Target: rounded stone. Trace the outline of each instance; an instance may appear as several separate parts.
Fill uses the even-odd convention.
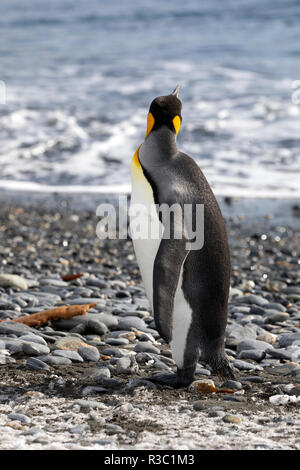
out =
[[[118,329],[123,330],[130,330],[131,328],[140,329],[140,328],[145,329],[146,327],[145,321],[138,317],[127,316],[122,318],[121,318],[118,323]]]
[[[222,384],[221,387],[222,388],[227,388],[233,390],[241,390],[243,388],[241,383],[237,381],[232,380],[228,380]]]
[[[49,366],[47,364],[40,360],[34,357],[30,357],[26,362],[26,366],[32,369],[37,370],[49,370]]]
[[[240,424],[242,421],[243,420],[239,417],[235,415],[226,414],[222,419],[225,423],[236,424]]]
[[[50,350],[48,347],[42,344],[37,343],[33,343],[25,342],[27,343],[23,343],[22,349],[25,354],[36,355],[36,356],[41,355],[45,355],[49,354]]]
[[[233,363],[234,367],[235,367],[240,370],[260,370],[264,369],[262,367],[255,364],[250,363],[242,360],[234,360]]]
[[[262,350],[250,349],[248,349],[240,352],[239,357],[241,359],[249,359],[259,362],[265,358],[266,354],[266,352]]]
[[[76,363],[80,363],[84,361],[82,357],[77,351],[71,350],[54,350],[53,352],[52,350],[52,355],[55,356],[63,357],[71,360],[71,361]]]
[[[237,344],[237,353],[240,353],[241,351],[250,350],[254,350],[265,351],[271,348],[270,344],[265,342],[252,339],[248,339],[242,341]]]
[[[82,340],[73,336],[67,336],[65,337],[59,338],[55,343],[54,345],[55,349],[64,350],[71,350],[76,351],[81,347],[88,347],[89,345]]]
[[[31,420],[27,415],[19,413],[10,413],[8,416],[9,419],[11,420],[15,420],[19,421],[24,424],[27,424],[31,422]]]
[[[5,334],[3,335],[11,334],[15,334],[16,336],[20,336],[24,334],[25,333],[33,332],[33,331],[30,327],[25,324],[11,321],[2,321],[0,324],[0,334]]]
[[[57,356],[45,355],[47,356],[40,356],[36,358],[47,364],[58,366],[61,365],[68,365],[72,364],[72,362],[69,358],[65,357]]]
[[[129,344],[129,340],[127,338],[123,338],[119,337],[117,338],[108,338],[104,341],[108,344],[111,345],[119,345],[121,346]]]
[[[149,353],[160,354],[160,350],[156,347],[150,342],[148,341],[144,341],[146,342],[140,342],[135,346],[134,351],[137,352],[142,352]]]
[[[32,333],[30,333],[28,334],[22,335],[20,338],[21,342],[22,341],[28,342],[27,341],[31,343],[36,343],[41,344],[47,346],[47,342],[40,336],[36,335]]]
[[[95,347],[90,346],[88,347],[81,347],[77,350],[80,355],[84,360],[85,361],[92,362],[96,362],[99,360],[100,356],[100,354],[97,348]]]
[[[193,403],[193,409],[196,411],[206,411],[207,409],[207,405],[206,405],[201,401],[196,401],[194,402]]]
[[[20,276],[12,274],[0,274],[0,286],[3,287],[7,287],[18,288],[22,290],[27,290],[28,288],[27,282]]]

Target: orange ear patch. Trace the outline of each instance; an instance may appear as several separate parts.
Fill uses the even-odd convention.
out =
[[[151,112],[149,112],[147,118],[147,126],[146,137],[144,138],[147,138],[153,127],[155,122],[155,120]]]
[[[172,123],[173,121],[173,124],[176,134],[178,134],[181,124],[181,120],[179,116],[178,115],[174,117]]]

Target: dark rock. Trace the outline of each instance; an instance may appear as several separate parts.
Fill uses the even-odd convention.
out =
[[[84,360],[85,361],[97,362],[99,360],[100,356],[100,354],[97,348],[93,347],[82,347],[78,349],[78,352],[80,355]]]
[[[49,366],[47,364],[40,360],[34,357],[30,357],[26,362],[26,366],[32,369],[37,370],[49,370]]]

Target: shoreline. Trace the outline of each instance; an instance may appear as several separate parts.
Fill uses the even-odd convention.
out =
[[[274,198],[223,196],[216,196],[224,218],[243,223],[247,227],[258,224],[263,223],[268,227],[275,225],[280,224],[296,229],[300,229],[300,198],[288,198],[284,199]],[[15,207],[34,208],[38,207],[47,210],[72,211],[76,213],[81,212],[86,210],[95,213],[99,204],[104,203],[112,203],[115,207],[119,196],[126,196],[129,202],[130,194],[125,193],[105,192],[96,194],[85,192],[76,193],[27,191],[23,192],[19,191],[4,190],[0,188],[0,204]]]

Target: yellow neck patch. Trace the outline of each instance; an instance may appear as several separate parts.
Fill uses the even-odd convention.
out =
[[[138,152],[142,144],[138,147],[138,148],[134,154],[132,161],[133,164],[137,167],[141,167],[138,156]]]
[[[151,112],[149,112],[147,118],[147,129],[145,138],[147,138],[151,131],[154,125],[155,121],[155,120]]]
[[[176,134],[178,134],[181,124],[181,120],[179,116],[178,115],[174,117],[172,121],[173,123],[173,124]]]

